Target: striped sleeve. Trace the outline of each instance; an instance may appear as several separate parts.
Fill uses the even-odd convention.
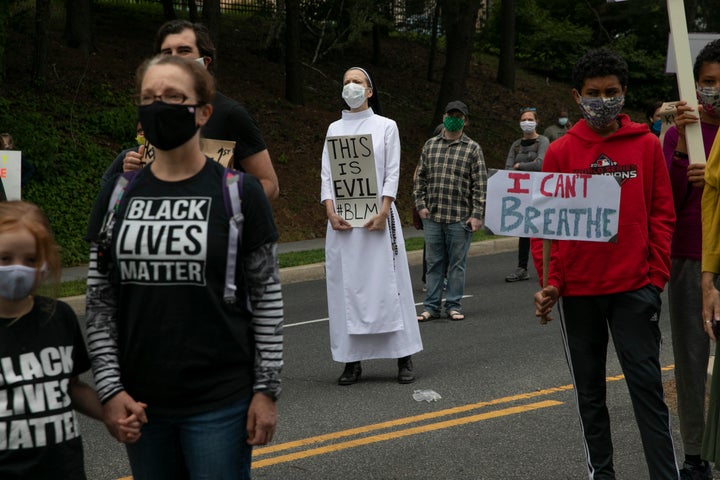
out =
[[[280,375],[283,364],[283,324],[284,318],[282,294],[279,274],[276,243],[267,243],[256,249],[246,256],[244,260],[244,267],[253,315],[252,321],[255,343],[255,376],[254,391],[266,393],[275,399],[279,396],[281,389],[281,382]]]
[[[91,363],[95,384],[100,401],[104,403],[124,389],[120,381],[120,373],[118,347],[118,339],[116,318],[117,310],[117,300],[116,293],[107,276],[98,271],[98,245],[92,242],[90,252],[90,260],[88,272],[86,303],[87,337],[88,353]]]

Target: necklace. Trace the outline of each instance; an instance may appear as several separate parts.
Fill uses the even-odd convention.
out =
[[[22,300],[26,303],[20,307],[17,311],[13,311],[10,315],[0,312],[0,318],[3,318],[7,320],[6,327],[12,326],[15,323],[21,318],[29,313],[33,309],[34,303],[34,299],[31,295]]]

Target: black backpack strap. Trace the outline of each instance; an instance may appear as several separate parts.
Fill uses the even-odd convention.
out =
[[[223,178],[223,196],[229,223],[228,243],[226,261],[226,269],[225,284],[223,298],[226,303],[235,303],[237,287],[235,277],[238,255],[241,248],[244,219],[242,211],[242,201],[243,173],[231,169],[225,168]]]

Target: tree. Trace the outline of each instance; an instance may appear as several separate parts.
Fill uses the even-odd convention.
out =
[[[515,52],[515,25],[516,19],[515,6],[515,0],[501,0],[500,31],[500,49],[499,62],[497,76],[497,82],[501,85],[513,91],[515,88],[515,64],[514,60]]]
[[[0,0],[0,85],[5,77],[6,59],[6,48],[9,29],[9,0]]]
[[[465,82],[468,75],[471,56],[474,47],[475,27],[481,0],[443,0],[441,8],[443,13],[443,28],[446,33],[446,60],[435,112],[431,125],[435,126],[443,115],[445,106],[450,100],[462,99],[465,93]]]
[[[304,85],[302,71],[302,65],[300,59],[300,0],[285,0],[285,70],[286,74],[285,83],[285,96],[287,100],[296,105],[304,105],[303,89]]]
[[[177,18],[176,14],[174,10],[174,0],[162,0],[163,13],[165,20],[173,20]]]
[[[50,0],[36,0],[35,37],[35,52],[33,60],[32,73],[32,79],[35,84],[43,84],[47,74],[49,39],[48,29],[50,18]]]
[[[372,58],[371,63],[378,66],[381,62],[381,44],[382,38],[386,37],[389,29],[393,24],[392,10],[389,2],[382,0],[374,0],[374,9],[370,11],[368,20],[372,23]]]
[[[188,0],[188,6],[189,20],[194,23],[198,21],[199,20],[197,4],[196,0]]]
[[[428,55],[428,59],[427,80],[432,81],[434,80],[435,56],[437,49],[438,23],[441,13],[441,3],[436,0],[432,21],[431,28],[430,45]]]
[[[66,0],[66,10],[65,41],[69,47],[79,49],[83,54],[88,55],[96,50],[92,30],[92,21],[91,0]]]
[[[207,27],[211,37],[217,49],[220,42],[220,16],[221,12],[220,5],[220,0],[204,0],[202,11],[202,22]]]

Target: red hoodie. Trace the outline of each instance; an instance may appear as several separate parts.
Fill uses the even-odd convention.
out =
[[[633,123],[627,115],[618,115],[621,127],[611,135],[603,137],[592,131],[582,119],[562,137],[549,145],[541,170],[549,172],[602,174],[613,175],[621,181],[620,215],[617,243],[573,241],[553,241],[548,280],[548,284],[556,286],[562,296],[601,295],[636,290],[650,283],[662,290],[669,278],[671,241],[675,220],[675,215],[671,187],[661,145],[645,124]],[[542,279],[541,249],[539,241],[534,241],[533,254],[539,275]]]

